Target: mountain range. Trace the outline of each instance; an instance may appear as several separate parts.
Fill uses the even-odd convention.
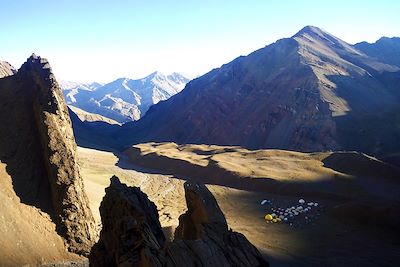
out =
[[[190,79],[182,74],[178,73],[173,73],[169,75],[165,75],[159,72],[155,72],[141,79],[120,78],[110,83],[105,84],[95,83],[87,83],[61,82],[61,87],[63,88],[64,96],[68,105],[76,107],[91,113],[95,113],[114,120],[121,123],[140,119],[146,112],[150,106],[167,99],[173,95],[181,91]]]
[[[179,143],[196,143],[228,145],[238,145],[253,149],[266,148],[275,148],[302,151],[318,151],[343,149],[363,151],[375,155],[388,155],[400,150],[400,67],[395,61],[391,61],[388,53],[396,54],[400,50],[392,43],[398,43],[398,38],[387,42],[383,39],[374,44],[367,45],[364,43],[352,45],[314,26],[307,26],[291,37],[279,40],[246,56],[242,56],[188,83],[183,91],[167,100],[151,107],[145,116],[136,122],[127,123],[114,135],[122,147],[137,143],[151,141],[171,141]],[[388,50],[391,52],[376,54],[376,46],[380,46],[379,51]]]
[[[400,71],[398,38],[383,38],[372,44],[364,42],[352,45],[316,27],[307,26],[291,37],[279,40],[246,56],[242,56],[187,83],[184,89],[163,101],[166,91],[173,92],[170,86],[185,83],[183,78],[153,74],[141,80],[119,79],[109,84],[64,83],[63,92],[47,60],[34,54],[17,71],[7,62],[0,61],[0,266],[271,266],[327,266],[397,266],[399,261],[398,237],[399,231],[399,169],[386,161],[400,163]],[[120,118],[116,121],[82,109],[71,104],[86,102],[88,106]],[[140,119],[134,122],[134,111],[138,111]],[[173,141],[157,143],[146,141]]]
[[[183,185],[187,201],[187,212],[179,216],[181,221],[177,227],[175,240],[171,242],[161,226],[162,218],[157,207],[139,187],[127,186],[117,176],[113,176],[111,187],[93,188],[88,180],[83,180],[80,158],[82,154],[78,154],[74,133],[69,113],[73,116],[78,116],[69,110],[64,100],[62,91],[47,60],[32,54],[16,73],[8,64],[0,65],[0,72],[5,76],[0,78],[0,176],[0,266],[207,266],[270,266],[268,262],[257,248],[241,233],[233,231],[228,227],[227,221],[215,198],[204,184],[188,182]],[[106,176],[105,185],[109,179],[107,172],[103,170],[94,174],[99,182]],[[89,122],[93,115],[84,112],[84,120],[78,120],[82,123]],[[95,160],[100,165],[109,164],[102,160]],[[100,152],[92,150],[90,157]],[[102,219],[94,217],[94,213],[99,214]]]

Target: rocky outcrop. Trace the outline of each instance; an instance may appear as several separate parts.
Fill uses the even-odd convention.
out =
[[[156,207],[139,188],[131,187],[121,184],[118,178],[114,176],[103,200],[100,209],[103,226],[99,241],[93,248],[89,258],[91,266],[269,266],[268,262],[264,259],[258,250],[241,234],[229,229],[226,220],[215,199],[205,186],[201,184],[188,182],[184,183],[186,200],[188,209],[186,213],[180,216],[179,225],[175,233],[175,239],[171,243],[166,242],[159,221]]]
[[[258,250],[247,240],[245,236],[229,229],[224,215],[220,209],[215,199],[209,190],[202,184],[190,182],[185,182],[184,187],[188,211],[179,217],[179,225],[176,229],[174,242],[167,248],[171,265],[180,266],[269,266],[268,262],[263,258]]]
[[[140,189],[135,187],[131,188],[121,183],[117,177],[114,175],[111,179],[111,184],[106,190],[106,194],[100,206],[100,212],[102,219],[102,229],[100,233],[100,240],[93,248],[90,255],[90,266],[161,266],[159,259],[159,252],[164,245],[165,239],[158,217],[157,208]]]
[[[15,68],[9,63],[5,61],[0,61],[0,78],[1,78],[15,74],[16,72]]]
[[[56,226],[58,234],[63,237],[69,251],[80,254],[87,255],[96,239],[96,227],[94,219],[88,204],[89,202],[84,190],[83,181],[80,175],[76,152],[76,145],[69,115],[61,90],[52,72],[47,60],[33,54],[22,66],[17,74],[0,80],[0,88],[3,105],[0,110],[3,114],[7,113],[7,116],[2,116],[1,120],[6,127],[0,132],[2,138],[8,141],[0,143],[0,159],[7,164],[8,171],[12,177],[15,190],[22,202],[35,206],[49,213]],[[14,107],[10,113],[10,107]]]

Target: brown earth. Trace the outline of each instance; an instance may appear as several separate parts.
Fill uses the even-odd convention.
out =
[[[344,153],[359,160],[354,169],[361,170],[372,161],[387,170],[387,174],[376,177],[377,172],[370,177],[365,176],[365,184],[361,177],[346,173],[342,164],[336,160],[326,161],[332,153],[316,153],[308,154],[286,151],[265,150],[252,152],[239,148],[210,146],[181,146],[179,152],[175,144],[160,144],[157,153],[174,154],[175,159],[190,161],[192,165],[203,166],[208,159],[206,153],[217,155],[221,164],[224,158],[229,162],[237,163],[242,156],[241,163],[245,168],[240,173],[246,173],[246,168],[251,169],[260,176],[264,176],[267,171],[256,168],[262,166],[268,169],[268,177],[281,181],[297,181],[301,184],[305,181],[318,181],[314,187],[316,192],[309,191],[306,195],[296,192],[296,185],[287,191],[261,190],[238,189],[235,180],[230,187],[211,184],[206,185],[213,194],[225,215],[229,226],[234,230],[244,234],[266,257],[272,266],[395,266],[400,259],[400,251],[397,238],[398,228],[393,228],[384,218],[393,218],[387,210],[388,203],[393,207],[399,204],[398,197],[399,188],[392,174],[396,169],[368,156],[356,153]],[[186,211],[183,188],[183,181],[189,177],[171,174],[171,169],[164,170],[156,167],[167,166],[162,156],[153,155],[151,159],[143,155],[142,162],[153,163],[151,169],[133,165],[125,155],[117,157],[111,153],[82,148],[78,148],[82,173],[92,209],[99,207],[105,189],[109,184],[109,178],[114,174],[120,177],[121,181],[131,186],[139,186],[157,206],[161,224],[165,233],[171,235],[178,224],[178,216]],[[283,223],[267,224],[264,219],[265,214],[269,212],[268,207],[259,204],[265,198],[273,201],[274,206],[283,207],[291,206],[298,202],[299,196],[319,203],[321,207],[321,216],[310,223],[295,227]],[[350,193],[346,193],[345,186],[334,186],[339,178],[350,182],[355,195],[364,196],[364,200],[355,205]],[[141,144],[143,148],[157,150],[157,144]],[[262,164],[250,166],[257,161],[258,157]],[[377,211],[372,212],[368,205],[372,205]],[[289,167],[297,174],[290,175]],[[260,178],[243,178],[249,181]],[[323,183],[329,176],[332,181]],[[170,165],[175,166],[174,161],[170,161]],[[257,157],[257,152],[264,156]],[[364,215],[358,216],[361,210]],[[97,212],[95,218],[100,219]],[[190,170],[197,170],[197,166]],[[209,179],[202,179],[207,183]]]
[[[56,232],[56,226],[47,213],[33,206],[22,203],[20,198],[15,192],[13,185],[13,180],[7,171],[7,165],[0,161],[0,208],[1,212],[0,217],[0,266],[8,267],[11,266],[22,266],[26,264],[33,266],[44,265],[48,263],[76,261],[80,262],[84,259],[74,254],[67,252],[63,240]]]

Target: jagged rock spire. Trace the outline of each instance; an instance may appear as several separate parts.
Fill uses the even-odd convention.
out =
[[[174,241],[170,243],[165,243],[165,238],[161,230],[156,207],[138,187],[128,187],[120,182],[115,175],[111,180],[111,185],[106,190],[106,194],[101,204],[100,211],[102,219],[103,228],[101,232],[99,241],[92,250],[89,258],[91,266],[218,266],[269,266],[268,262],[262,257],[260,253],[242,234],[229,230],[224,216],[211,192],[202,184],[189,182],[185,183],[185,193],[188,211],[180,217]]]
[[[47,174],[47,179],[50,186],[53,212],[53,218],[57,226],[57,232],[65,239],[68,250],[75,253],[87,255],[95,241],[97,234],[95,221],[89,206],[89,202],[85,192],[77,161],[76,145],[71,123],[66,105],[60,88],[52,72],[50,65],[47,60],[33,53],[22,66],[16,76],[24,91],[24,95],[31,103],[32,108],[31,115],[39,136],[39,142],[41,146],[38,156],[42,158]]]

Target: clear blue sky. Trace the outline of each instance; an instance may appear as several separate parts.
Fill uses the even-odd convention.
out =
[[[348,42],[353,43],[364,40],[373,42],[382,36],[400,36],[400,0],[382,0],[378,1],[366,0],[338,0],[334,1],[312,0],[247,1],[223,0],[179,1],[175,0],[163,1],[150,0],[134,1],[115,0],[111,1],[81,1],[0,0],[1,27],[0,42],[0,59],[8,61],[18,68],[32,52],[48,58],[58,79],[77,81],[94,81],[107,82],[119,77],[141,77],[155,70],[166,72],[180,71],[196,76],[204,73],[241,55],[245,55],[278,39],[292,36],[305,25],[312,25],[320,27]]]

